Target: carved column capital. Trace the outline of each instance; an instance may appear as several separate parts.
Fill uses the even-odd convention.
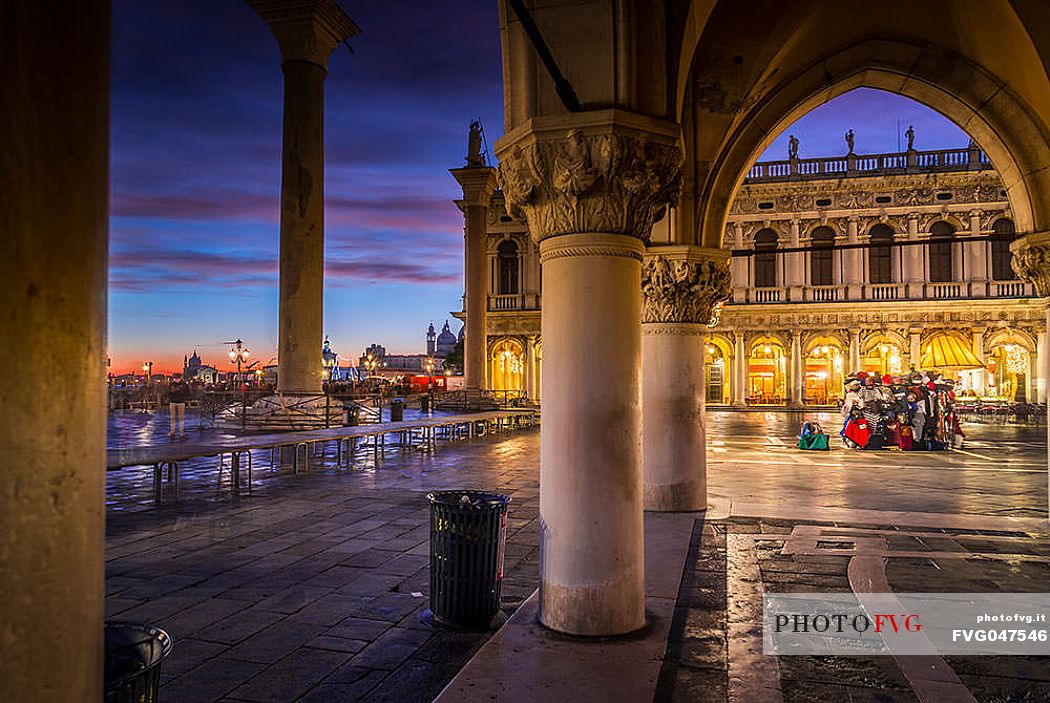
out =
[[[614,110],[581,113],[547,126],[537,117],[503,138],[498,145],[500,182],[510,215],[525,219],[535,241],[566,234],[601,233],[628,235],[646,241],[655,222],[662,217],[666,207],[677,202],[682,158],[677,126]]]
[[[1050,231],[1024,235],[1011,243],[1012,259],[1011,264],[1013,269],[1022,280],[1032,284],[1038,296],[1043,297],[1050,297]]]
[[[721,303],[731,296],[731,278],[729,264],[729,253],[720,249],[672,246],[651,248],[643,261],[642,284],[642,323],[666,323],[715,324]]]
[[[326,68],[329,54],[339,44],[360,33],[360,29],[340,7],[335,0],[247,0],[248,4],[271,28],[279,44],[283,61],[305,61]]]

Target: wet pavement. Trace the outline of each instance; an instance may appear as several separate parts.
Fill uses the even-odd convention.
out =
[[[154,622],[174,635],[176,647],[162,669],[164,701],[430,701],[485,640],[485,634],[437,631],[419,621],[429,593],[427,490],[478,487],[511,494],[504,598],[508,610],[536,588],[538,576],[538,429],[437,446],[435,450],[391,449],[379,457],[362,450],[351,470],[337,470],[333,452],[311,459],[311,472],[293,476],[288,466],[268,467],[269,451],[257,460],[254,493],[234,496],[212,457],[183,468],[180,501],[153,507],[149,470],[133,469],[110,473],[107,494],[107,608],[109,617]],[[931,558],[889,558],[886,577],[896,589],[930,583],[943,590],[1045,590],[1050,578],[1046,562],[1012,559],[1013,554],[1050,554],[1047,535],[1001,530],[998,557],[965,558],[1002,519],[1046,517],[1046,428],[1008,425],[968,425],[965,452],[799,452],[791,446],[801,418],[783,413],[710,412],[709,417],[709,491],[716,501],[747,505],[754,515],[833,508],[846,515],[929,513],[964,514],[990,522],[986,531],[921,528],[949,545]],[[747,624],[731,617],[733,598],[752,598],[755,579],[740,575],[741,564],[758,571],[762,588],[850,588],[844,572],[850,556],[784,554],[784,545],[791,532],[815,521],[732,517],[699,522],[656,700],[764,700],[730,695],[731,668],[748,660],[736,650]],[[814,658],[773,667],[784,701],[912,701],[917,697],[892,659],[830,662]],[[961,680],[989,701],[1043,701],[1046,668],[1030,663],[996,669],[989,661],[948,661]],[[110,442],[166,442],[167,418],[119,418]],[[852,519],[823,526],[897,533],[902,526]],[[756,551],[753,534],[769,533],[769,544]]]

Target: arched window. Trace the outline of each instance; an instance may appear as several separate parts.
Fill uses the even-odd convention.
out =
[[[1010,249],[1010,244],[1015,237],[1015,229],[1012,220],[1005,218],[999,218],[993,225],[993,233],[991,237],[992,259],[992,279],[999,281],[1016,280],[1017,276],[1010,264],[1012,256]]]
[[[776,253],[778,238],[777,233],[770,229],[764,229],[755,234],[755,249],[754,264],[755,278],[754,283],[755,287],[773,287],[777,286],[776,265]]]
[[[953,250],[954,228],[946,222],[938,221],[933,224],[930,231],[929,256],[929,281],[934,282],[949,282],[953,280]]]
[[[497,249],[498,267],[498,295],[510,295],[519,293],[519,260],[517,244],[511,240],[505,240],[499,244]]]
[[[869,279],[871,283],[876,284],[893,283],[892,265],[894,232],[889,226],[880,223],[871,228],[869,232]]]
[[[832,285],[834,281],[834,269],[833,260],[835,236],[834,232],[828,227],[819,227],[811,233],[810,272],[812,285]]]

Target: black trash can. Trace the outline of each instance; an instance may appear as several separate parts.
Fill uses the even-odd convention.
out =
[[[391,401],[390,412],[390,418],[391,422],[399,422],[404,420],[404,400],[400,398],[396,398]]]
[[[487,492],[469,491],[443,491],[427,494],[431,504],[430,559],[430,605],[434,620],[444,624],[467,628],[487,628],[500,611],[507,510],[511,497]]]
[[[104,673],[105,703],[156,703],[158,699],[159,678],[161,661],[172,651],[171,637],[161,629],[148,625],[113,621],[105,623],[105,652]]]

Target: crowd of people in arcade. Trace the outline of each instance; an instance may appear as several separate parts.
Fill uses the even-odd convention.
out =
[[[964,436],[955,407],[955,382],[936,372],[913,371],[900,376],[870,374],[862,371],[846,377],[842,414],[844,422],[840,432],[844,446],[856,449],[872,450],[894,447],[907,451],[934,451],[962,447]],[[817,447],[810,436],[823,431],[813,423],[805,423],[799,438],[799,448],[827,448],[826,440]]]

